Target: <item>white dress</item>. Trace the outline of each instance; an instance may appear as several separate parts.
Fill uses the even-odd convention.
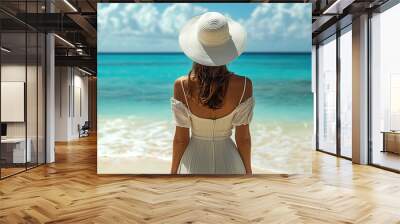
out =
[[[245,174],[245,168],[237,148],[231,137],[233,127],[243,125],[249,124],[252,118],[255,98],[251,97],[241,103],[246,85],[246,80],[245,82],[242,96],[238,106],[229,114],[221,118],[215,119],[208,119],[199,117],[191,113],[190,109],[186,106],[188,105],[185,90],[181,81],[184,96],[185,95],[186,104],[173,98],[171,99],[172,109],[174,115],[176,126],[183,127],[191,129],[191,136],[190,141],[181,159],[178,170],[178,174]]]

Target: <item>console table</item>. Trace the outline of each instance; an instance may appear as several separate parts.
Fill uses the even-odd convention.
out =
[[[25,138],[4,138],[6,139],[1,139],[1,157],[6,160],[6,163],[12,163],[17,164],[22,163],[31,162],[31,145],[32,143],[30,138],[27,138],[27,147],[25,151]]]
[[[382,152],[390,152],[398,154],[400,154],[400,131],[384,131],[380,133],[384,134],[383,135],[383,148]]]

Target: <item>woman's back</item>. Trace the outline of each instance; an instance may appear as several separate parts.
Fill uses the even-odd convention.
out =
[[[190,142],[187,147],[181,161],[179,168],[179,173],[200,173],[204,174],[211,173],[245,173],[243,164],[237,151],[237,148],[231,138],[233,126],[247,125],[251,121],[254,102],[252,95],[252,87],[249,79],[235,75],[231,75],[228,86],[220,107],[216,109],[212,109],[205,105],[198,103],[198,86],[195,82],[191,90],[193,98],[188,95],[188,78],[181,78],[176,81],[175,86],[175,99],[172,99],[172,106],[177,124],[177,126],[190,128],[192,133]]]
[[[230,137],[232,133],[233,126],[238,126],[247,123],[251,119],[253,103],[252,92],[252,85],[250,80],[244,77],[233,75],[231,75],[224,99],[223,99],[221,107],[217,109],[212,109],[205,105],[198,103],[198,85],[195,83],[191,90],[193,94],[193,97],[188,96],[188,77],[182,77],[176,81],[175,91],[176,91],[175,95],[179,99],[173,99],[174,107],[176,109],[175,116],[184,117],[176,120],[182,120],[182,126],[191,128],[192,136],[204,139],[218,139]]]
[[[215,119],[222,118],[228,115],[233,113],[240,103],[245,102],[248,98],[252,97],[252,81],[245,77],[231,74],[229,78],[228,85],[223,101],[220,107],[216,109],[211,109],[206,105],[199,103],[199,85],[197,80],[191,81],[189,87],[188,76],[183,76],[176,80],[174,88],[174,95],[176,99],[182,102],[187,106],[191,113],[197,117],[209,119]],[[189,97],[189,88],[191,93]]]

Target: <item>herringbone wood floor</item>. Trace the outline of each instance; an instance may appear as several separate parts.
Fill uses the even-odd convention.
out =
[[[374,223],[400,223],[400,175],[371,167],[354,165],[349,161],[320,153],[314,153],[313,176],[297,176],[271,175],[248,177],[203,177],[131,176],[127,175],[111,176],[97,176],[96,171],[96,138],[90,137],[80,141],[57,145],[57,163],[40,167],[7,179],[0,181],[0,223],[172,223]]]

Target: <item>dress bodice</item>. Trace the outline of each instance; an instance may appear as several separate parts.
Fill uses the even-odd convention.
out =
[[[176,126],[191,128],[192,136],[202,139],[221,139],[226,138],[231,136],[233,127],[243,125],[249,124],[252,118],[253,114],[254,103],[254,99],[255,98],[251,97],[241,103],[229,114],[223,117],[216,119],[201,118],[191,113],[191,112],[184,103],[180,101],[173,98],[171,100],[172,108],[176,124]]]
[[[214,140],[227,138],[231,136],[233,127],[243,125],[249,124],[252,118],[253,114],[254,102],[254,98],[250,97],[242,102],[245,93],[246,87],[246,82],[247,78],[244,78],[244,84],[243,89],[241,97],[239,101],[239,105],[229,114],[221,118],[215,119],[202,118],[191,113],[188,102],[185,89],[182,80],[181,81],[182,92],[183,92],[186,105],[182,102],[174,98],[171,98],[171,103],[176,125],[182,127],[191,128],[192,136],[201,139],[210,140]]]

